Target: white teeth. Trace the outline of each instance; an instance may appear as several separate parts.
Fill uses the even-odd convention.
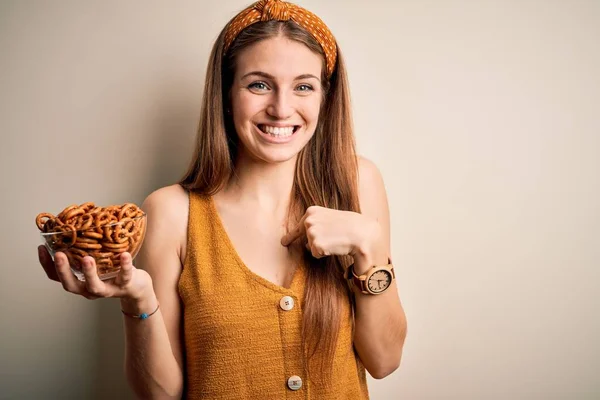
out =
[[[274,136],[283,137],[290,136],[292,135],[294,131],[294,127],[293,126],[285,127],[275,127],[266,125],[262,125],[262,130],[267,133]]]

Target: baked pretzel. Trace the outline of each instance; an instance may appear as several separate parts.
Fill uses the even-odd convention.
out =
[[[77,270],[81,270],[83,258],[87,256],[93,257],[96,261],[99,276],[120,270],[120,255],[125,252],[130,252],[134,257],[141,246],[145,233],[145,214],[138,206],[132,203],[128,203],[106,207],[97,207],[92,201],[79,205],[71,205],[55,216],[49,213],[40,213],[36,218],[36,225],[43,234],[46,243],[53,252],[61,251],[66,254],[71,266]]]

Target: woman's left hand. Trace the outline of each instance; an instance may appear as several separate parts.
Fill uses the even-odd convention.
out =
[[[377,221],[361,214],[355,212],[335,210],[318,206],[311,206],[306,211],[300,222],[281,239],[282,245],[288,246],[296,240],[306,236],[307,242],[306,246],[315,258],[320,258],[333,255],[354,255],[367,253],[377,242],[380,237],[380,227]]]

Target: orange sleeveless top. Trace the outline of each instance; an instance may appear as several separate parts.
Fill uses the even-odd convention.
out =
[[[365,371],[354,351],[352,340],[352,318],[350,304],[343,309],[343,319],[333,362],[333,373],[329,379],[309,379],[301,342],[302,309],[307,266],[298,266],[289,289],[279,286],[252,272],[239,257],[223,226],[212,198],[188,191],[190,201],[186,258],[178,286],[183,308],[185,356],[185,396],[189,399],[320,399],[368,399]],[[319,373],[311,368],[311,374]]]

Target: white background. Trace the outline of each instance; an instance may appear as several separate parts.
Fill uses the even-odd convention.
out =
[[[600,270],[600,3],[592,0],[508,1],[305,0],[299,3],[322,17],[335,34],[347,59],[359,152],[377,163],[384,176],[391,206],[393,250],[401,297],[408,317],[409,329],[401,368],[383,381],[369,380],[372,399],[600,399]],[[198,1],[0,1],[0,210],[4,225],[0,233],[0,399],[120,399],[129,397],[122,374],[123,337],[117,300],[91,302],[68,294],[47,279],[37,261],[35,216],[43,210],[56,213],[69,204],[90,201],[105,205],[129,201],[140,203],[152,190],[175,182],[186,169],[197,124],[204,75],[210,47],[224,24],[248,3],[242,0]]]

